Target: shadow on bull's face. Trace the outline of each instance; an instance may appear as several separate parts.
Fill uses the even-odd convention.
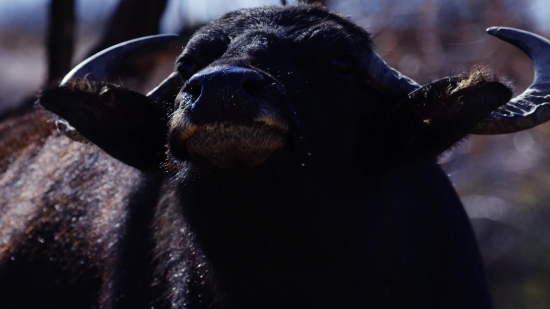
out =
[[[259,166],[271,159],[276,159],[289,155],[301,155],[319,151],[303,149],[304,144],[317,149],[326,147],[327,142],[334,144],[337,149],[346,149],[345,153],[352,153],[357,141],[349,140],[357,137],[358,119],[366,113],[368,104],[364,104],[365,94],[360,93],[361,79],[353,68],[351,59],[336,58],[318,59],[327,55],[322,55],[309,63],[301,64],[291,58],[277,59],[270,66],[268,60],[255,58],[250,64],[239,61],[218,61],[190,76],[175,99],[174,110],[169,125],[168,142],[170,151],[177,160],[206,160],[220,168],[250,168]],[[269,70],[272,66],[289,69],[275,71]],[[369,103],[372,107],[376,99],[372,95]]]
[[[374,110],[382,95],[367,84],[361,68],[364,55],[372,52],[367,32],[344,28],[339,17],[326,14],[322,16],[310,16],[300,15],[296,18],[304,18],[303,25],[285,28],[273,21],[259,29],[254,26],[239,28],[234,21],[225,24],[223,18],[204,28],[194,35],[176,62],[176,69],[185,81],[174,102],[174,111],[169,122],[168,145],[171,153],[176,160],[207,161],[221,168],[253,168],[283,158],[294,158],[322,154],[333,160],[343,153],[352,161],[357,148],[359,134],[360,120]],[[242,16],[242,24],[255,22]],[[321,25],[317,19],[326,18]]]

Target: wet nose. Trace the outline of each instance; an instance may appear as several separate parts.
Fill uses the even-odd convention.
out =
[[[194,123],[199,124],[230,121],[233,122],[243,122],[252,121],[257,114],[258,110],[258,97],[267,84],[267,79],[259,72],[252,69],[236,66],[218,66],[216,67],[208,68],[192,76],[182,90],[188,105],[186,111],[192,119]]]

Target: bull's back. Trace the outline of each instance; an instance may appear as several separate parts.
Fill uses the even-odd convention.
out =
[[[153,203],[151,195],[141,191],[145,177],[134,169],[114,160],[94,146],[73,141],[59,133],[50,125],[38,111],[15,119],[10,119],[0,127],[3,144],[0,153],[0,211],[0,290],[8,296],[1,301],[6,308],[75,308],[102,305],[113,308],[113,301],[124,297],[123,293],[127,288],[120,272],[131,272],[126,276],[133,277],[130,269],[146,257],[129,262],[127,256],[134,254],[128,251],[144,249],[148,222],[134,222],[149,220],[141,213]],[[144,283],[146,275],[137,275],[134,281]],[[128,236],[129,232],[135,237],[143,237],[139,244]],[[145,200],[137,195],[147,196]]]

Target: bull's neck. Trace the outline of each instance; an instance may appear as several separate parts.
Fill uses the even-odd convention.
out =
[[[238,299],[266,299],[295,301],[307,299],[317,302],[325,302],[338,297],[327,297],[341,292],[334,282],[361,280],[359,275],[363,267],[359,265],[367,253],[360,250],[359,242],[365,241],[363,235],[358,235],[357,230],[365,223],[357,218],[364,217],[359,213],[365,210],[365,185],[360,185],[355,175],[331,175],[328,169],[320,175],[314,175],[306,169],[283,168],[276,170],[251,171],[244,173],[234,173],[212,168],[206,175],[203,170],[187,182],[180,193],[184,215],[213,268],[225,281],[226,289],[232,289]],[[278,291],[279,295],[270,295],[271,291]]]
[[[280,169],[273,173],[233,174],[212,170],[186,183],[180,192],[181,206],[190,226],[214,273],[215,286],[222,286],[221,293],[228,297],[229,308],[279,308],[287,306],[309,308],[381,308],[389,304],[399,307],[407,306],[407,300],[416,299],[416,307],[429,307],[424,300],[441,293],[441,305],[447,301],[445,292],[466,289],[487,295],[479,257],[468,219],[452,186],[440,168],[432,162],[424,165],[393,170],[374,179],[355,169],[339,165],[327,166],[316,170]],[[450,289],[447,276],[448,264],[461,270],[464,280],[453,281]],[[433,284],[417,284],[418,278],[425,278]],[[433,234],[433,226],[443,232]],[[403,295],[398,300],[391,295]],[[468,261],[462,264],[456,261]]]

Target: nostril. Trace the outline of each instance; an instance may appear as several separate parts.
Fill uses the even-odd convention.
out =
[[[191,97],[193,102],[194,102],[198,99],[202,92],[202,85],[200,82],[196,81],[191,81],[187,86],[185,92],[189,94]]]
[[[265,85],[263,78],[260,78],[255,77],[251,78],[248,78],[243,81],[242,86],[243,90],[248,94],[253,97],[256,97],[260,92]]]

